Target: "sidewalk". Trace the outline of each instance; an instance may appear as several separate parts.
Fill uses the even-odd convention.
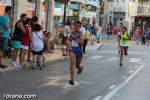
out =
[[[68,56],[65,57],[63,56],[62,55],[61,49],[56,49],[55,48],[54,53],[44,53],[45,61],[45,63],[50,62],[52,62],[65,59],[66,58],[68,58]],[[11,67],[10,63],[11,59],[9,58],[4,58],[3,60],[4,64],[8,66],[8,68],[2,69],[0,69],[0,74],[7,73],[17,70],[21,70],[23,68],[14,69],[16,68]],[[89,51],[93,51],[96,50],[101,47],[103,43],[94,43],[94,45],[90,45],[90,44],[87,45],[87,49],[85,50]],[[17,60],[17,64],[19,61],[19,57]]]
[[[59,50],[57,49],[53,52],[55,53],[44,53],[45,60],[45,64],[47,62],[51,62],[64,59],[68,57],[66,57],[62,56],[62,53],[60,49]],[[2,69],[0,69],[0,74],[3,73],[7,73],[15,70],[19,70],[23,68],[14,69],[16,68],[11,67],[10,63],[11,59],[9,58],[4,58],[3,60],[4,64],[8,66],[8,68]],[[17,64],[19,61],[19,59],[17,59]]]

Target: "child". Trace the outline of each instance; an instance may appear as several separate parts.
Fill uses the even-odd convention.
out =
[[[46,39],[46,45],[48,53],[55,53],[51,50],[54,49],[54,44],[52,40],[51,39],[51,34],[52,33],[48,32],[45,39]]]
[[[40,70],[42,70],[42,64],[43,66],[42,61],[43,63],[42,58],[44,46],[43,39],[44,41],[43,37],[44,39],[43,34],[41,31],[42,28],[41,27],[39,24],[35,24],[33,27],[32,38],[32,42],[31,47],[33,55],[33,66],[32,68],[34,71],[35,67],[37,58],[36,60],[37,56],[39,60]]]

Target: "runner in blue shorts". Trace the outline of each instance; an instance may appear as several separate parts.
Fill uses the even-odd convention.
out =
[[[82,60],[83,54],[82,46],[83,42],[83,33],[79,31],[81,27],[81,22],[79,21],[78,20],[75,24],[75,25],[71,31],[72,31],[69,37],[70,43],[70,48],[69,50],[70,62],[71,60],[70,65],[70,76],[71,80],[69,82],[70,85],[74,85],[74,66],[76,66],[77,70],[78,68],[77,74],[81,74],[81,73],[83,69],[84,68],[80,66]]]

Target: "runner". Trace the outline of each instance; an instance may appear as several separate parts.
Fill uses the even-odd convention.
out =
[[[122,61],[123,63],[123,55],[125,54],[126,56],[125,52],[126,53],[129,46],[129,40],[131,40],[127,32],[127,28],[125,27],[123,27],[123,31],[120,35],[120,53],[121,51],[120,56],[120,61],[119,65],[122,66],[123,66]]]
[[[81,73],[83,69],[84,68],[80,66],[82,60],[83,54],[82,48],[83,40],[83,34],[81,31],[80,33],[81,23],[82,22],[78,21],[75,23],[74,31],[70,34],[69,39],[71,43],[70,42],[70,47],[69,51],[70,61],[71,61],[70,64],[70,76],[71,80],[69,82],[70,85],[74,85],[74,66],[76,65],[77,70],[78,68],[77,74],[81,74]]]
[[[118,54],[120,54],[120,36],[122,32],[123,28],[123,23],[120,23],[120,26],[118,30],[118,37],[117,35],[118,39],[117,42],[118,40]]]

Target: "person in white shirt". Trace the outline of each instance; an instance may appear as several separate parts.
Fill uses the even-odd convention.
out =
[[[38,56],[38,62],[40,66],[40,70],[42,70],[42,67],[43,63],[42,65],[43,60],[43,56],[42,58],[44,47],[44,41],[43,43],[44,39],[43,34],[41,30],[42,29],[40,25],[39,24],[35,24],[33,27],[32,38],[31,48],[33,55],[33,67],[32,68],[34,71],[35,67],[35,66],[37,58]]]
[[[62,39],[62,50],[63,54],[61,55],[66,56],[67,56],[67,50],[68,52],[67,48],[68,50],[67,45],[68,39],[68,35],[70,31],[69,25],[70,27],[71,23],[69,22],[67,22],[64,28],[64,31]]]
[[[97,27],[97,32],[96,36],[97,40],[97,43],[100,43],[102,36],[102,27],[100,26]]]

